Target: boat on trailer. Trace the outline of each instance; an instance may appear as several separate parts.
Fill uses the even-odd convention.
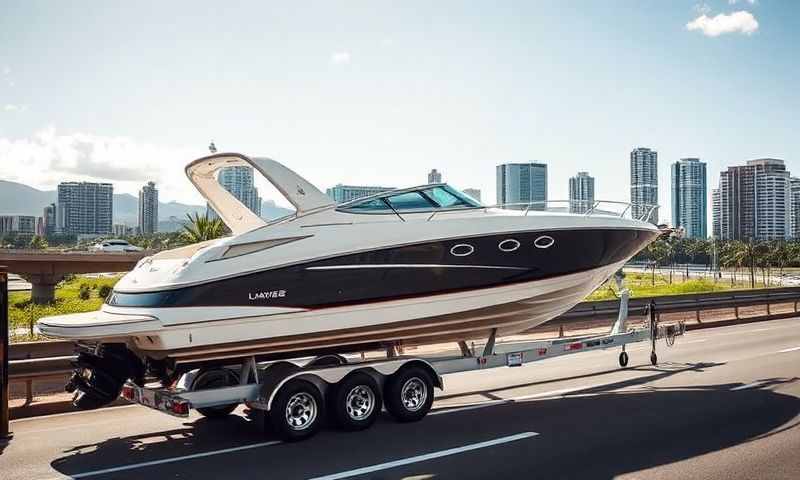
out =
[[[306,356],[355,352],[386,346],[405,346],[495,338],[529,330],[567,311],[617,271],[628,260],[662,233],[658,228],[636,217],[629,203],[598,202],[577,213],[571,204],[555,209],[539,204],[487,207],[446,184],[432,184],[381,193],[339,205],[298,174],[274,160],[224,152],[195,160],[186,167],[186,174],[231,231],[227,237],[154,254],[142,260],[118,282],[100,311],[44,318],[37,325],[44,335],[75,341],[79,348],[78,367],[68,387],[77,393],[75,404],[81,408],[95,408],[116,399],[126,381],[140,386],[153,377],[168,385],[193,368],[251,358],[260,361]],[[294,207],[296,213],[269,223],[254,214],[216,180],[219,170],[230,167],[251,167],[264,176]],[[652,206],[645,208],[642,218],[648,218]]]

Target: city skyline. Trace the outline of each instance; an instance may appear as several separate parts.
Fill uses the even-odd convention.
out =
[[[712,31],[692,2],[657,2],[640,9],[586,2],[565,6],[559,2],[518,3],[505,10],[465,4],[406,4],[367,9],[351,5],[320,5],[306,16],[278,3],[225,10],[223,18],[241,28],[225,38],[212,38],[192,27],[219,22],[219,11],[186,2],[160,6],[159,17],[174,20],[134,26],[125,21],[148,8],[134,5],[98,5],[92,9],[98,20],[75,31],[83,12],[65,5],[10,4],[0,22],[4,42],[0,42],[0,177],[51,189],[61,180],[113,182],[117,191],[135,195],[143,182],[154,179],[164,200],[196,204],[203,202],[182,174],[186,162],[205,155],[211,138],[221,150],[274,157],[321,187],[338,184],[410,186],[420,183],[419,174],[436,164],[453,186],[481,188],[485,200],[496,196],[492,172],[497,163],[547,159],[552,199],[567,199],[568,178],[580,170],[591,170],[597,181],[596,198],[626,201],[625,159],[633,145],[650,145],[659,151],[660,218],[670,218],[669,164],[683,157],[702,157],[713,174],[751,158],[785,158],[788,169],[797,171],[799,99],[794,91],[800,68],[789,45],[800,44],[800,32],[791,27],[800,19],[800,5],[790,2],[729,3],[717,0],[708,2],[708,19],[746,9],[758,23],[756,31]],[[82,53],[98,37],[108,45],[90,58]],[[186,42],[170,42],[176,29],[187,33]],[[275,193],[263,189],[262,196],[283,202]],[[209,61],[209,55],[226,59],[224,65]],[[53,71],[63,72],[55,85],[51,80]],[[175,72],[169,78],[155,73],[166,69]]]

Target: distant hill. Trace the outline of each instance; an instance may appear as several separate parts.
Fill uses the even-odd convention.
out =
[[[19,183],[0,180],[0,215],[19,215],[42,216],[44,207],[57,201],[57,194],[56,190],[44,191]],[[185,219],[187,214],[205,214],[207,206],[184,204],[175,201],[166,203],[159,202],[159,225],[164,224],[164,229],[159,228],[160,231],[169,231],[180,228],[180,223]],[[122,224],[135,225],[138,221],[138,198],[129,194],[113,194],[114,224]],[[266,219],[273,219],[290,214],[292,210],[277,206],[273,200],[267,200],[262,203],[262,216]]]

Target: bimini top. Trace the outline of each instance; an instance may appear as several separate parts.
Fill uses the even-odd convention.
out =
[[[339,205],[337,210],[352,213],[386,213],[409,212],[422,212],[440,209],[481,208],[481,204],[467,195],[446,184],[430,184],[405,189],[388,191],[350,201]]]
[[[231,230],[233,234],[240,234],[266,225],[266,221],[251,211],[217,181],[217,171],[225,167],[246,166],[253,167],[265,177],[294,207],[298,216],[316,210],[335,205],[334,201],[301,176],[278,162],[268,158],[253,158],[237,153],[220,153],[198,159],[188,164],[185,170],[189,179]]]

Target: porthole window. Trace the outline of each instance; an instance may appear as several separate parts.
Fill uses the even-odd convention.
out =
[[[512,252],[516,250],[520,247],[520,242],[515,239],[507,239],[502,241],[498,245],[499,249],[504,252]]]
[[[451,247],[450,253],[455,256],[462,257],[470,255],[474,252],[474,247],[469,244],[458,244]]]
[[[544,249],[551,247],[555,242],[554,238],[550,236],[546,235],[542,235],[537,238],[534,242],[534,246],[537,248]]]

